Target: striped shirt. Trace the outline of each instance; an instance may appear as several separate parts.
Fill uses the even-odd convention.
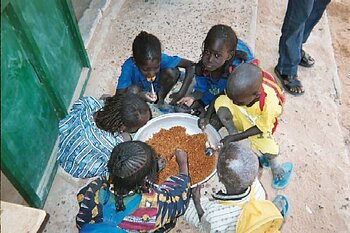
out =
[[[96,111],[103,107],[102,103],[93,97],[82,97],[75,102],[69,114],[59,122],[59,141],[58,162],[63,169],[74,177],[85,178],[108,174],[107,169],[107,164],[114,146],[124,141],[120,135],[114,135],[98,128],[94,122],[93,115]]]
[[[237,220],[241,212],[242,208],[237,206],[228,205],[224,205],[219,203],[221,201],[231,201],[236,204],[243,204],[249,201],[250,187],[246,192],[240,195],[236,195],[214,194],[212,199],[205,197],[201,197],[201,205],[204,211],[204,214],[199,222],[198,215],[192,200],[186,212],[185,211],[184,219],[199,230],[199,232],[212,232],[210,233],[219,232],[235,232]],[[253,184],[253,188],[255,193],[255,200],[265,200],[266,196],[265,192],[260,182],[256,179]]]

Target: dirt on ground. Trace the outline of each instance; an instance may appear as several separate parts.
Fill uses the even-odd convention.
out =
[[[299,74],[306,90],[305,96],[299,97],[293,97],[287,94],[287,101],[277,135],[281,148],[280,161],[293,161],[295,167],[292,181],[286,190],[280,191],[273,190],[270,186],[271,178],[270,173],[264,170],[261,179],[270,200],[277,194],[282,194],[288,197],[290,204],[290,212],[282,229],[283,233],[326,232],[343,233],[350,232],[349,169],[350,123],[350,68],[349,63],[350,59],[350,0],[331,1],[327,13],[330,28],[335,59],[340,81],[340,86],[336,84],[337,80],[330,81],[329,69],[320,67],[327,64],[327,58],[333,56],[332,51],[323,51],[322,44],[323,29],[325,16],[315,28],[305,48],[313,55],[317,63],[313,71],[306,69],[299,69]],[[278,48],[278,41],[287,1],[279,2],[268,0],[259,0],[257,30],[255,53],[261,62],[261,66],[272,73],[277,62]],[[330,124],[334,118],[338,118],[341,135],[332,141],[332,127],[339,127]],[[173,232],[196,232],[186,222],[181,221]],[[328,102],[334,102],[334,108],[327,109]],[[338,148],[331,149],[337,145],[343,146],[345,143],[345,150]],[[333,116],[329,117],[328,111],[333,111]],[[337,140],[345,140],[337,144]],[[325,127],[330,126],[329,132]],[[316,72],[320,69],[320,75]],[[330,96],[332,91],[334,95]]]
[[[298,74],[305,88],[305,95],[296,97],[286,94],[287,99],[276,136],[280,149],[279,161],[291,161],[294,165],[293,176],[290,185],[284,190],[278,191],[271,188],[271,171],[264,170],[261,179],[270,200],[278,193],[287,196],[290,203],[290,209],[282,233],[306,233],[311,232],[324,233],[328,232],[341,233],[350,232],[350,167],[349,156],[350,134],[350,68],[349,64],[350,50],[350,0],[333,0],[328,7],[327,17],[323,17],[313,31],[304,48],[316,59],[314,68],[300,68]],[[161,1],[151,1],[146,10],[142,9],[143,5],[137,1],[126,1],[126,6],[133,5],[120,13],[112,12],[110,21],[110,25],[102,27],[110,35],[104,40],[99,40],[100,33],[95,34],[92,44],[101,49],[94,52],[88,48],[89,56],[97,59],[85,94],[99,97],[103,93],[113,94],[115,90],[114,84],[122,62],[130,53],[131,41],[139,30],[156,31],[161,40],[166,44],[165,51],[178,52],[193,60],[198,60],[199,46],[203,39],[207,26],[219,23],[233,25],[239,37],[249,38],[248,33],[242,29],[247,27],[245,23],[235,25],[234,13],[227,12],[228,18],[218,18],[202,17],[207,8],[205,4],[217,2],[220,10],[229,10],[232,5],[221,6],[221,1],[205,1],[201,4],[192,7],[197,10],[186,12],[187,7],[182,6],[181,11],[188,13],[189,23],[181,17],[177,20],[173,20],[167,15],[161,15],[170,7],[177,5],[176,1],[166,1],[165,8],[154,9],[153,4]],[[287,1],[258,0],[257,27],[255,43],[255,56],[260,59],[261,67],[272,74],[278,58],[278,42],[285,12]],[[195,232],[181,218],[173,232]],[[131,9],[135,15],[142,15],[143,19],[140,25],[138,18],[125,20],[125,16]],[[175,38],[168,36],[177,28],[182,28]],[[168,25],[159,23],[159,17],[167,21]],[[204,32],[198,36],[192,36],[193,32]],[[211,10],[210,14],[216,15],[217,11]],[[337,66],[339,76],[334,74]],[[332,43],[335,54],[330,49]],[[130,28],[130,24],[134,24],[135,28]],[[142,7],[135,7],[138,3]],[[329,34],[328,22],[331,30]],[[240,11],[246,10],[243,6]]]
[[[350,60],[350,0],[333,0],[329,6],[327,10],[331,33],[332,35],[332,39],[338,71],[342,86],[342,92],[340,93],[341,99],[340,107],[341,113],[341,124],[344,135],[344,140],[346,145],[350,148],[350,68],[349,64]]]

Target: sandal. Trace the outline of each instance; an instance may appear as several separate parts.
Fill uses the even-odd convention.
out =
[[[264,154],[263,154],[259,156],[258,155],[259,165],[260,167],[265,168],[270,168],[270,165],[268,160]]]
[[[291,175],[293,168],[293,164],[289,162],[287,162],[282,164],[282,167],[284,171],[284,175],[282,179],[278,178],[279,177],[274,177],[272,181],[272,187],[275,189],[283,189],[289,184]]]
[[[300,80],[296,79],[299,77],[296,75],[292,76],[288,75],[282,75],[277,68],[276,66],[274,70],[274,71],[276,75],[280,81],[283,87],[286,91],[292,95],[297,96],[304,94],[304,90],[301,91],[303,92],[298,92],[292,91],[292,89],[297,88],[301,88],[303,87],[300,81]]]
[[[280,212],[283,218],[285,219],[286,215],[287,215],[289,207],[289,205],[288,201],[286,197],[282,195],[277,195],[272,202],[273,202],[273,203],[277,208]]]
[[[315,62],[315,60],[307,53],[303,50],[301,50],[301,60],[299,64],[301,66],[306,67],[308,68],[313,66]]]

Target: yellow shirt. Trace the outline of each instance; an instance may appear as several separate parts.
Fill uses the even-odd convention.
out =
[[[242,106],[235,105],[225,94],[225,97],[220,96],[215,102],[215,108],[216,112],[220,107],[225,107],[229,108],[233,115],[238,115],[233,113],[235,110],[239,110],[241,114],[237,114],[242,116],[248,120],[245,124],[243,121],[242,129],[237,129],[243,131],[253,126],[257,126],[263,133],[272,132],[273,127],[277,117],[281,114],[282,110],[282,106],[279,104],[279,100],[276,95],[274,89],[264,84],[263,83],[263,87],[265,94],[266,92],[265,103],[262,111],[259,106],[259,102],[258,100],[252,107]],[[236,128],[238,126],[235,124]]]
[[[216,112],[220,107],[224,107],[229,109],[232,115],[232,120],[236,129],[239,131],[244,131],[256,125],[262,132],[261,134],[253,135],[248,138],[254,151],[262,153],[267,153],[277,155],[279,152],[279,148],[272,134],[272,130],[277,117],[281,114],[282,110],[282,106],[279,104],[279,100],[273,88],[263,84],[263,88],[266,95],[263,110],[261,110],[258,101],[251,107],[235,105],[226,95],[222,95],[217,98],[214,105]]]

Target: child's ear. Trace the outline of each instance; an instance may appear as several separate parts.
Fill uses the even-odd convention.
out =
[[[235,53],[235,51],[231,51],[229,54],[227,61],[228,60],[229,60],[234,57]]]

